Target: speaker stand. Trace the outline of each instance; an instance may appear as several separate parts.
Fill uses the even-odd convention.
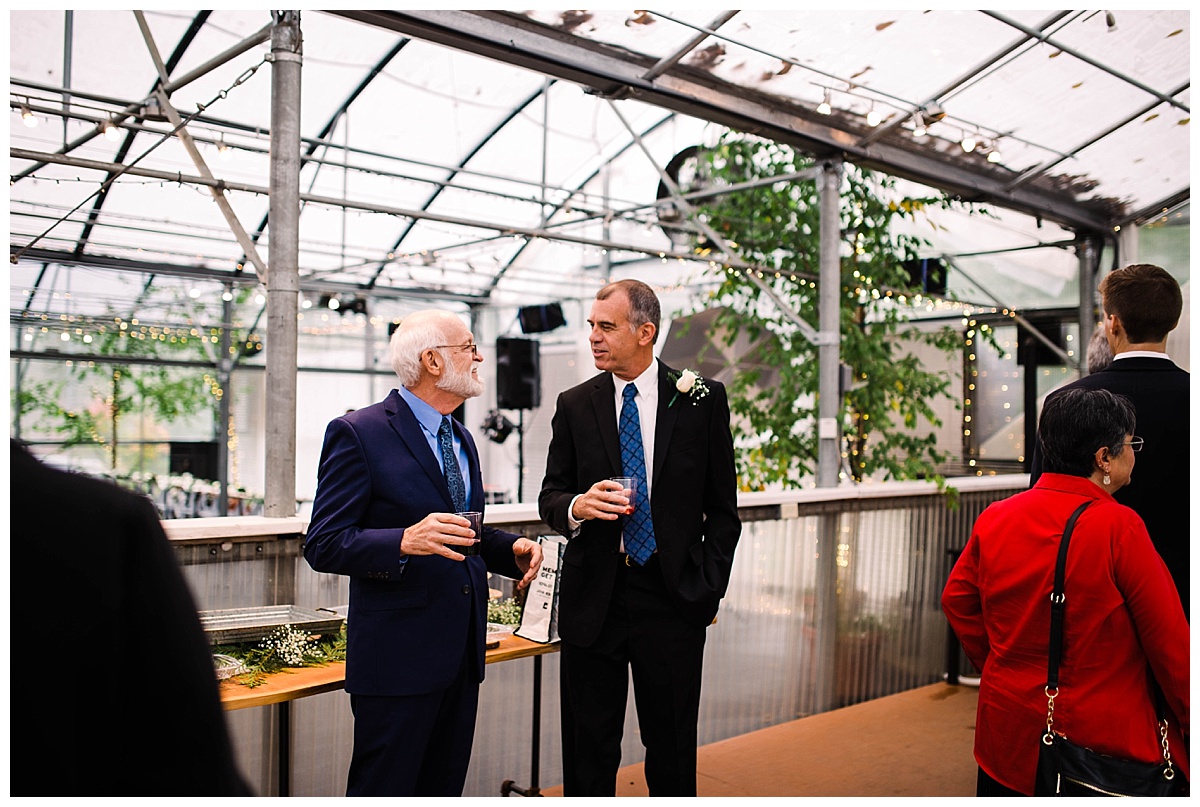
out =
[[[523,502],[524,444],[524,408],[517,411],[519,415],[518,428],[518,471],[517,494],[516,500],[518,503]]]

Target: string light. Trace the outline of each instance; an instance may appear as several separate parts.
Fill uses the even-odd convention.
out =
[[[100,123],[100,131],[104,134],[105,138],[111,142],[114,142],[120,139],[121,135],[120,131],[111,119],[110,119]]]
[[[823,101],[817,106],[817,112],[823,115],[827,115],[831,114],[832,110],[830,102],[830,92],[827,88],[824,92]]]
[[[20,106],[20,112],[24,125],[29,128],[33,128],[38,125],[38,121],[30,108],[27,104],[23,103]]]
[[[970,153],[976,148],[977,142],[976,138],[972,135],[967,134],[963,137],[960,144],[964,152]]]
[[[876,127],[882,122],[882,115],[875,107],[873,101],[871,107],[869,110],[866,117],[867,122],[870,127]]]
[[[922,113],[918,111],[914,116],[914,137],[920,138],[925,136],[927,132]]]

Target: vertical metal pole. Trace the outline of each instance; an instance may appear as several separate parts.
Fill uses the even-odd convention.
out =
[[[232,284],[226,284],[224,288],[222,311],[222,322],[217,365],[217,380],[221,394],[216,438],[217,442],[218,504],[218,511],[221,516],[228,516],[229,456],[229,429],[232,394],[231,385],[232,358],[231,351],[232,307]]]
[[[1079,345],[1077,349],[1081,376],[1088,375],[1087,349],[1097,320],[1096,314],[1095,283],[1094,268],[1096,264],[1097,248],[1095,239],[1089,236],[1080,243],[1077,254],[1079,267]]]
[[[297,307],[299,291],[298,264],[298,243],[302,40],[300,26],[300,11],[272,11],[274,23],[271,36],[272,80],[270,160],[270,260],[268,270],[266,394],[267,425],[264,515],[271,517],[290,517],[296,514],[295,488],[297,325]]]
[[[837,486],[840,466],[840,316],[841,294],[840,263],[840,201],[841,161],[831,161],[824,164],[820,180],[820,252],[819,331],[816,341],[819,353],[818,430],[819,439],[817,479],[818,488]],[[840,520],[838,513],[828,513],[819,518],[817,552],[817,683],[814,689],[814,711],[821,712],[836,708],[836,649],[838,613],[837,584],[837,554]]]
[[[818,409],[819,422],[818,487],[832,487],[837,485],[840,466],[840,413],[841,409],[839,375],[840,359],[840,306],[841,302],[840,249],[841,232],[840,205],[841,161],[831,161],[824,164],[820,182],[820,245],[819,268],[820,280],[819,303],[819,376]]]
[[[73,33],[73,11],[65,10],[64,29],[63,83],[63,87],[69,90],[72,85]],[[65,148],[68,142],[70,114],[63,116],[63,143]],[[69,113],[71,108],[71,92],[64,92],[63,96],[64,110]]]

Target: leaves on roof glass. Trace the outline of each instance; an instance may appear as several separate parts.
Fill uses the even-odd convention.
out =
[[[560,18],[559,28],[569,32],[582,25],[592,20],[593,16],[590,12],[584,11],[565,11]]]
[[[893,25],[895,21],[893,20],[882,23],[876,25],[875,28],[876,31],[882,31]]]
[[[720,43],[714,43],[714,44],[696,52],[689,61],[691,65],[701,69],[708,69],[719,63],[723,58],[725,54],[725,47]]]
[[[648,25],[655,23],[655,18],[646,11],[635,11],[634,16],[626,19],[625,24],[627,27],[633,24]]]

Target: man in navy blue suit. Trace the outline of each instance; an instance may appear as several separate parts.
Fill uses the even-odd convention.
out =
[[[354,716],[354,743],[346,795],[461,796],[473,740],[480,682],[484,676],[488,570],[516,579],[522,589],[535,577],[543,556],[537,542],[487,526],[478,537],[460,512],[485,510],[478,451],[468,430],[448,415],[483,389],[475,368],[482,360],[469,329],[451,312],[428,310],[407,316],[391,339],[391,360],[402,385],[382,401],[335,419],[327,427],[318,474],[318,484],[304,551],[309,564],[317,571],[350,576],[346,683]]]

